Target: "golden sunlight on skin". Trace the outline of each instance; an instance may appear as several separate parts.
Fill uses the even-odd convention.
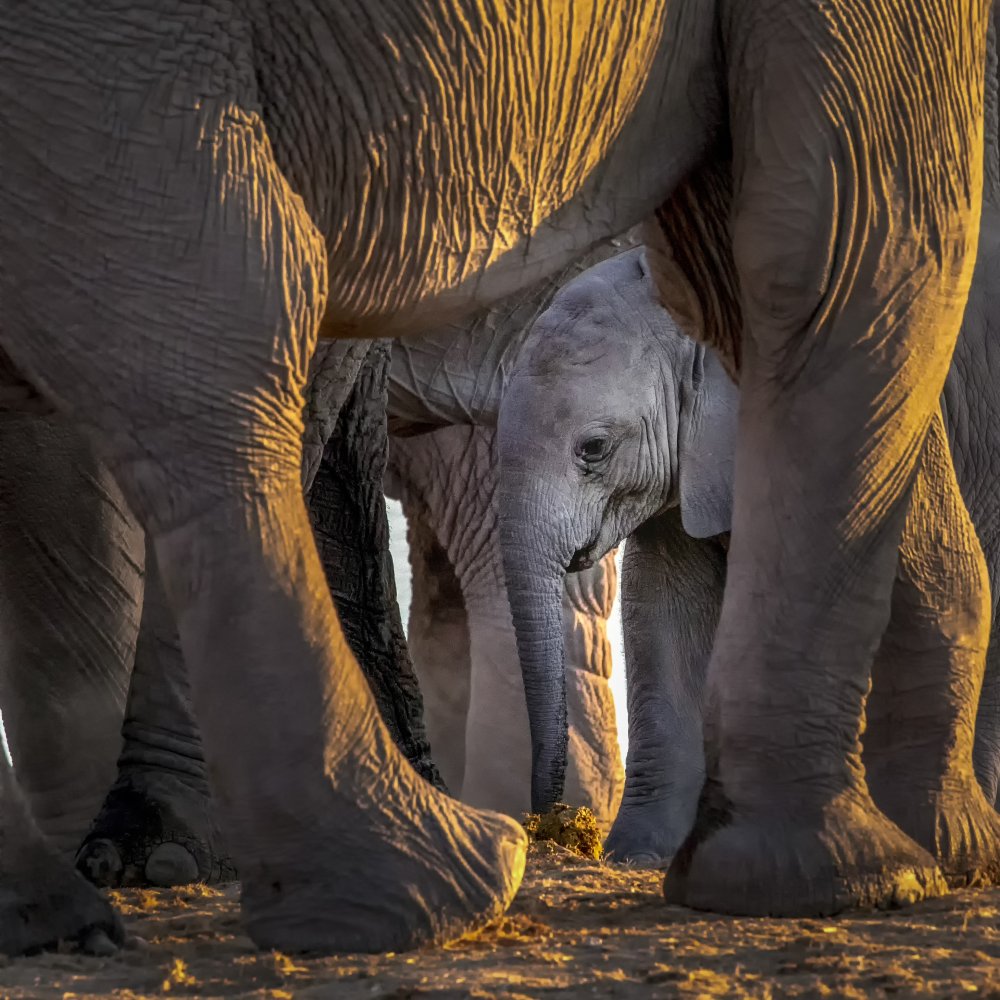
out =
[[[342,187],[365,195],[347,203],[359,207],[329,235],[331,310],[320,336],[364,335],[370,319],[384,325],[402,309],[480,280],[485,271],[530,236],[539,234],[589,184],[596,192],[603,183],[594,174],[626,127],[662,55],[665,17],[676,7],[668,0],[649,0],[639,11],[610,15],[603,0],[585,3],[540,5],[536,15],[513,19],[505,4],[481,14],[475,23],[455,23],[447,38],[429,28],[403,40],[389,33],[399,26],[390,24],[378,41],[378,56],[407,74],[406,106],[385,106],[368,132],[344,136]],[[392,220],[393,246],[377,244],[387,220]],[[566,86],[537,86],[555,72],[564,77]],[[377,301],[383,317],[365,317]]]

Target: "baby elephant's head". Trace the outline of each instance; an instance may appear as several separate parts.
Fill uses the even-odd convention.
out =
[[[631,250],[591,268],[563,287],[527,335],[497,416],[500,470],[499,517],[507,585],[520,649],[535,751],[535,782],[542,779],[538,769],[558,770],[562,690],[561,597],[565,573],[587,568],[648,519],[671,505],[680,504],[686,530],[702,538],[729,530],[731,467],[737,400],[736,389],[714,356],[682,334],[658,300],[642,249]]]

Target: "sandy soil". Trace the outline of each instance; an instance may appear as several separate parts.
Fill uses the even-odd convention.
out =
[[[972,994],[1000,999],[1000,890],[962,892],[903,911],[855,915],[825,920],[734,919],[692,912],[663,903],[658,873],[605,866],[553,849],[534,849],[523,887],[509,914],[487,930],[443,948],[407,954],[310,959],[255,952],[238,925],[237,888],[121,892],[114,895],[139,943],[110,960],[58,953],[0,962],[0,996],[15,998],[161,997],[167,996],[335,997],[339,1000],[406,1000],[410,998],[627,997],[954,997]]]

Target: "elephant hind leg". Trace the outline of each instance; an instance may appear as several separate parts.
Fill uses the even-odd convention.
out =
[[[867,714],[864,761],[875,803],[901,828],[935,856],[947,878],[959,884],[995,883],[1000,875],[1000,819],[977,780],[973,768],[974,731],[989,634],[989,581],[980,543],[959,491],[939,410],[927,438],[902,537],[889,625],[875,660]]]
[[[61,851],[73,856],[113,776],[120,745],[120,728],[139,619],[142,591],[142,534],[111,475],[95,455],[91,442],[68,422],[58,418],[14,414],[0,418],[0,700],[21,789],[40,828]]]

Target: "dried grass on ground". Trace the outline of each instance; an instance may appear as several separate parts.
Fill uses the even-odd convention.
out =
[[[486,930],[445,947],[407,954],[310,959],[254,951],[238,924],[237,888],[116,892],[130,929],[145,943],[108,960],[60,953],[0,962],[0,996],[38,1000],[100,997],[229,996],[390,1000],[507,997],[751,997],[993,997],[1000,1000],[1000,890],[958,893],[901,912],[852,915],[828,920],[735,919],[686,911],[663,903],[659,874],[605,866],[554,847],[535,847],[522,890],[509,914]]]

